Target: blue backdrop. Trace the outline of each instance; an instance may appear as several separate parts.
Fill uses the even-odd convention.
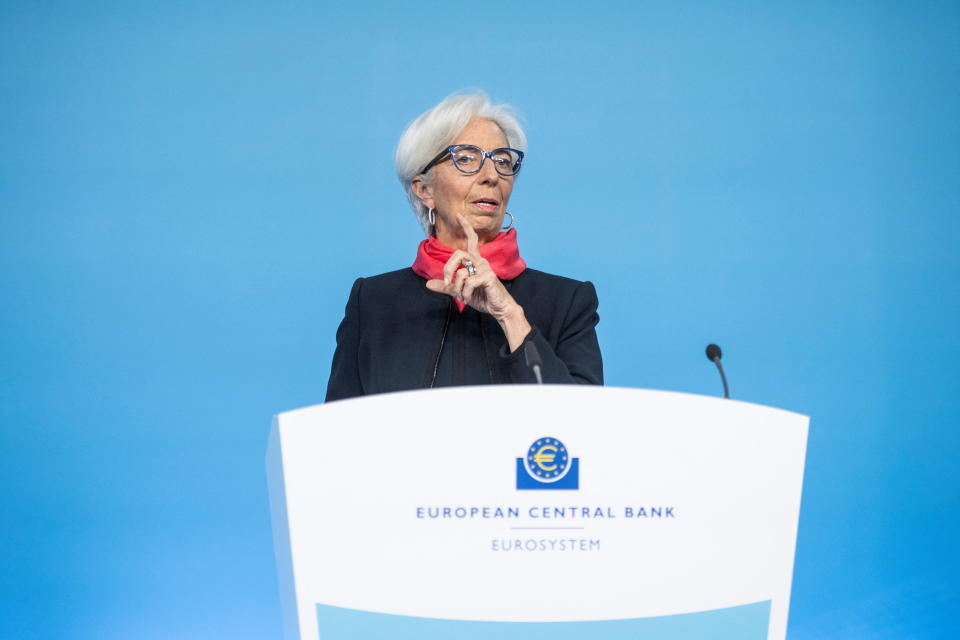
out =
[[[518,107],[527,123],[530,151],[513,198],[522,252],[531,266],[595,282],[601,302],[599,331],[609,384],[717,394],[720,382],[702,352],[709,340],[721,343],[734,397],[812,415],[789,635],[796,639],[953,637],[958,626],[958,402],[960,234],[960,10],[956,2],[593,2],[372,4],[164,2],[71,3],[7,0],[0,7],[0,419],[0,636],[7,638],[277,638],[280,620],[264,473],[264,445],[272,413],[322,401],[338,322],[353,278],[409,265],[421,236],[391,170],[393,147],[406,122],[454,90],[477,86]]]

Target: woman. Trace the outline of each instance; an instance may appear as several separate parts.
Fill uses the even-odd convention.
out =
[[[513,217],[506,209],[524,156],[527,139],[507,105],[492,105],[484,92],[451,96],[416,119],[401,136],[396,153],[397,173],[428,238],[420,244],[413,267],[355,281],[339,328],[326,401],[376,393],[454,385],[535,382],[524,357],[527,343],[535,343],[541,359],[544,383],[603,383],[602,363],[595,330],[598,302],[593,285],[529,269],[519,254]],[[511,220],[506,229],[502,228],[505,216]]]

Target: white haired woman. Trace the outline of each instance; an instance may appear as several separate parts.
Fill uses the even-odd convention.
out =
[[[492,105],[484,92],[452,95],[414,120],[402,134],[396,152],[396,171],[427,237],[419,246],[413,267],[355,281],[339,328],[326,401],[385,392],[457,385],[535,382],[535,378],[524,358],[527,344],[534,344],[542,362],[542,382],[603,384],[602,363],[596,332],[598,302],[593,285],[527,268],[519,253],[514,218],[506,209],[526,151],[526,137],[507,105]]]

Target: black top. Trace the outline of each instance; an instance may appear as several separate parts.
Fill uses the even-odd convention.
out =
[[[525,363],[523,346],[510,354],[504,333],[494,318],[467,306],[461,314],[449,296],[427,290],[423,278],[409,268],[355,281],[351,291],[344,317],[337,332],[337,343],[325,400],[329,401],[376,393],[465,384],[534,383],[536,379]],[[521,307],[533,329],[524,340],[535,342],[543,361],[542,374],[544,383],[603,383],[602,362],[596,332],[598,299],[592,284],[527,269],[513,280],[502,282]]]
[[[447,333],[438,364],[433,387],[490,384],[492,380],[487,363],[484,347],[485,336],[482,321],[483,314],[466,305],[462,312],[455,309],[451,312]]]

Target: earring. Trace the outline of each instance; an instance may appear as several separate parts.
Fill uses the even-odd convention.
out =
[[[510,222],[508,225],[501,228],[501,231],[508,231],[514,227],[515,219],[514,215],[507,211],[503,211],[505,215],[510,216]]]
[[[428,221],[431,226],[435,226],[435,218],[434,209],[430,208],[428,211]]]

